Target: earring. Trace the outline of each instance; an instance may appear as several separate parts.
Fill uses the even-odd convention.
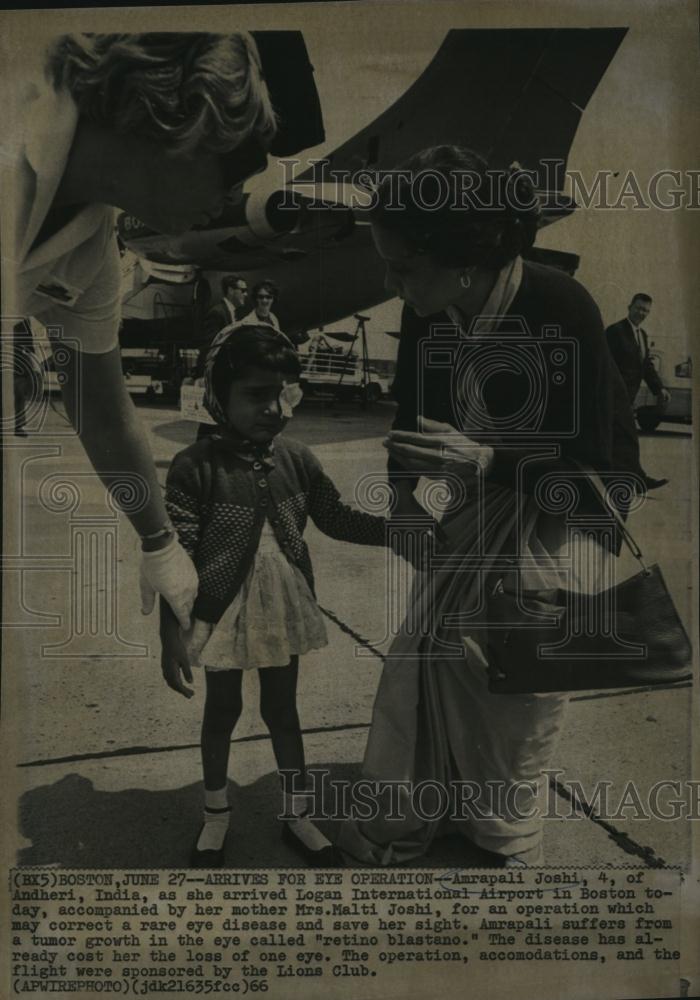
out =
[[[471,276],[469,272],[465,271],[465,272],[460,278],[460,282],[461,286],[465,289],[469,289],[471,286]]]

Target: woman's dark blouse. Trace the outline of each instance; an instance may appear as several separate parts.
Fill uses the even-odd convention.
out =
[[[541,475],[554,471],[566,473],[581,463],[603,473],[641,473],[637,435],[621,376],[609,352],[599,311],[591,296],[578,282],[559,270],[524,261],[522,282],[507,312],[487,340],[457,339],[454,326],[445,313],[422,318],[404,306],[393,394],[399,404],[393,428],[415,431],[418,414],[462,428],[459,406],[455,402],[460,360],[451,365],[449,344],[454,343],[453,358],[468,357],[464,352],[483,347],[493,361],[491,372],[481,382],[485,409],[497,428],[501,443],[494,443],[495,459],[488,478],[502,484],[530,493]],[[530,372],[538,357],[542,376],[534,407],[525,405],[532,399],[532,380],[517,352],[524,351],[531,359]],[[556,446],[556,457],[543,457],[522,465],[522,458],[532,457],[545,446]],[[590,494],[582,490],[581,505],[600,509]],[[530,408],[530,418],[508,419]],[[436,362],[424,360],[431,350],[437,349]],[[392,459],[389,466],[390,473],[401,468]],[[481,435],[472,431],[468,435],[478,440]]]

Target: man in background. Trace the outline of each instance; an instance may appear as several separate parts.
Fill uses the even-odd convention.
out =
[[[651,359],[647,334],[641,325],[650,313],[652,299],[648,294],[639,292],[634,295],[628,307],[628,317],[606,328],[606,336],[611,353],[622,375],[628,395],[629,402],[632,409],[643,378],[655,397],[660,410],[665,409],[670,399],[670,394],[664,387]],[[643,472],[647,489],[655,489],[667,484],[669,479],[656,479]]]
[[[245,279],[235,274],[228,274],[222,279],[221,284],[223,296],[221,300],[207,311],[202,324],[197,363],[197,373],[203,376],[205,360],[212,342],[219,331],[243,318],[249,308],[248,303],[248,287]]]
[[[236,274],[228,274],[221,280],[221,287],[223,295],[221,301],[209,309],[205,316],[202,326],[203,339],[199,340],[199,350],[196,371],[199,378],[203,378],[206,358],[212,343],[219,331],[241,320],[249,310],[248,299],[248,286],[245,279]],[[197,440],[216,431],[215,425],[201,423],[198,428]]]
[[[221,285],[223,296],[220,302],[209,310],[205,318],[204,325],[205,335],[209,344],[220,330],[243,318],[248,310],[248,287],[245,279],[235,274],[228,274],[222,280]]]

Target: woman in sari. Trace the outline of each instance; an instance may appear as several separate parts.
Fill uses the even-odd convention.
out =
[[[371,220],[375,246],[386,267],[386,287],[405,301],[394,391],[399,409],[386,443],[396,516],[426,518],[413,493],[420,477],[446,480],[450,494],[432,561],[414,580],[407,618],[388,653],[377,693],[362,774],[379,785],[374,816],[366,820],[351,819],[341,828],[340,845],[351,855],[370,864],[400,863],[424,855],[437,834],[454,828],[509,867],[542,863],[543,772],[550,764],[566,711],[566,694],[492,694],[489,690],[484,621],[486,590],[501,557],[520,559],[520,585],[529,590],[561,585],[591,593],[608,586],[617,547],[606,513],[579,470],[622,475],[629,494],[639,472],[637,438],[624,403],[624,389],[608,352],[599,310],[585,289],[565,273],[521,259],[535,238],[541,211],[531,181],[523,171],[491,172],[479,156],[460,148],[442,145],[418,154],[402,167],[406,184],[396,187],[397,174],[379,185]],[[598,518],[602,531],[572,536],[567,519],[574,509]]]

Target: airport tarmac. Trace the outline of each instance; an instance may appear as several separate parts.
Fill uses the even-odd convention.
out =
[[[183,867],[200,822],[201,784],[198,742],[204,677],[195,675],[196,696],[188,701],[166,688],[160,672],[156,617],[139,613],[137,540],[127,522],[115,517],[75,438],[66,428],[59,408],[48,413],[43,431],[10,442],[14,494],[21,490],[24,503],[6,509],[6,528],[14,523],[5,588],[6,620],[4,672],[5,752],[13,754],[19,817],[17,857],[20,864],[118,868]],[[553,767],[550,800],[558,817],[545,822],[545,856],[547,865],[686,865],[689,859],[690,839],[688,820],[640,819],[630,783],[634,782],[643,807],[655,782],[681,782],[690,777],[690,685],[673,688],[574,695]],[[319,602],[328,613],[329,647],[302,658],[298,701],[309,768],[328,770],[335,781],[358,778],[387,637],[386,552],[327,539],[311,524],[306,535],[314,562]],[[229,867],[290,866],[300,862],[282,842],[275,814],[277,780],[271,746],[257,711],[257,678],[250,673],[244,680],[244,711],[233,739],[230,770],[233,816],[226,856]],[[642,456],[650,474],[672,479],[631,519],[636,538],[650,562],[660,562],[680,613],[689,627],[691,606],[691,438],[687,430],[671,429],[642,438]],[[315,401],[303,404],[287,431],[310,445],[349,502],[359,475],[385,469],[384,435],[393,417],[392,404],[382,402],[364,412],[357,404],[333,408]],[[170,408],[139,406],[163,481],[170,458],[194,439],[195,427]],[[454,867],[495,864],[495,859],[454,834],[439,841],[419,865]],[[610,819],[600,816],[600,800],[588,809],[571,810],[571,782],[579,782],[590,801],[598,783],[609,782]],[[671,814],[674,793],[667,788],[658,801]],[[118,573],[117,593],[110,594],[112,557]]]

